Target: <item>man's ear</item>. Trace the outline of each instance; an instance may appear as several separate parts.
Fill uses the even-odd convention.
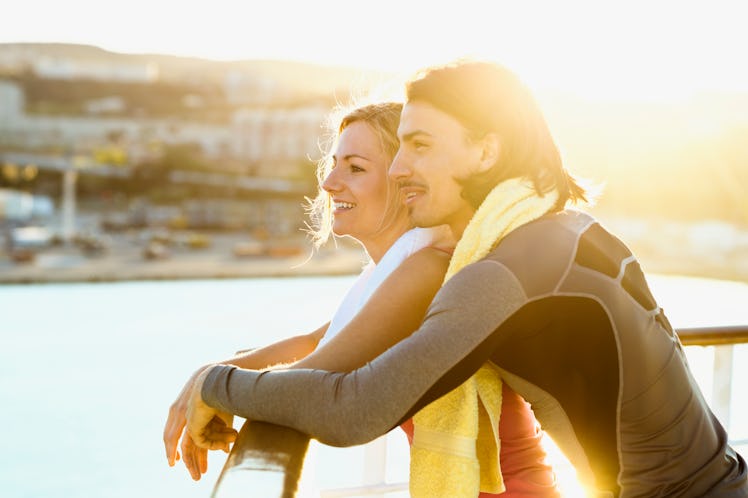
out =
[[[482,173],[488,171],[496,164],[499,159],[501,148],[500,140],[497,134],[493,133],[488,133],[480,139],[481,155],[479,165],[478,172]]]

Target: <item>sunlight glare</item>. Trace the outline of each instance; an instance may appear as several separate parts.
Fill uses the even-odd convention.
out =
[[[740,2],[719,0],[707,3],[649,2],[638,0],[617,4],[577,0],[558,2],[533,0],[517,3],[469,0],[443,5],[423,1],[403,2],[388,0],[355,8],[343,0],[321,0],[317,2],[276,1],[258,8],[225,0],[214,0],[209,6],[190,0],[175,4],[132,0],[126,9],[117,9],[117,22],[112,22],[111,5],[77,0],[60,3],[43,0],[27,0],[7,12],[0,42],[26,41],[94,44],[110,50],[134,53],[163,53],[223,60],[280,59],[331,65],[345,65],[403,73],[466,56],[497,61],[511,68],[533,87],[560,90],[599,99],[673,99],[706,90],[748,90],[748,68],[741,61],[746,36],[741,15],[736,15]]]

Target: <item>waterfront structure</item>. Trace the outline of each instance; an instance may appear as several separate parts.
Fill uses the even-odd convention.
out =
[[[45,193],[59,196],[58,208],[71,205],[75,181],[88,175],[125,178],[154,164],[171,152],[170,148],[190,144],[170,157],[167,182],[186,193],[179,203],[180,217],[191,225],[259,227],[273,234],[295,232],[303,218],[303,196],[313,193],[314,163],[320,155],[319,138],[330,103],[309,93],[300,94],[270,76],[230,65],[215,71],[209,68],[199,75],[189,61],[115,55],[94,47],[21,44],[4,44],[0,53],[0,165],[16,169],[31,165],[45,174]],[[110,88],[90,82],[113,82],[111,93],[98,91],[72,105],[53,106],[56,113],[45,113],[45,103],[24,94],[24,83],[12,76],[26,72],[40,79],[76,86],[78,81],[93,88]],[[128,89],[141,93],[143,85],[152,84],[157,96],[169,91],[172,84],[180,91],[191,92],[191,85],[184,85],[184,75],[195,73],[194,91],[173,99],[174,114],[153,116],[146,107],[139,113]],[[221,89],[224,95],[215,100],[211,90],[201,93],[204,84]],[[179,167],[181,159],[195,158],[195,163]],[[60,108],[75,108],[75,113],[60,114]],[[180,104],[190,118],[178,117]],[[56,185],[58,171],[68,180]],[[148,212],[164,207],[149,205]],[[50,188],[50,176],[56,184]]]
[[[139,118],[98,116],[51,116],[27,114],[24,109],[25,101],[22,89],[16,83],[0,80],[0,144],[23,149],[34,149],[56,147],[66,150],[90,150],[109,142],[111,136],[116,135],[123,143],[133,163],[142,158],[149,143],[174,144],[190,143],[198,145],[206,158],[233,157],[256,165],[250,173],[254,175],[282,177],[295,172],[296,167],[282,168],[283,163],[295,162],[319,156],[318,138],[327,109],[318,103],[292,108],[264,109],[260,108],[245,108],[234,111],[233,118],[228,124],[216,124],[167,118]]]
[[[235,111],[231,125],[232,135],[232,150],[237,158],[247,161],[251,166],[250,174],[256,176],[273,176],[294,177],[300,175],[299,163],[317,158],[320,154],[319,139],[323,121],[328,109],[320,105],[313,104],[305,107],[278,109],[269,109],[247,108]]]
[[[216,163],[225,160],[227,165],[221,167],[241,176],[227,175],[222,172],[172,171],[169,182],[205,186],[228,187],[237,192],[252,192],[252,198],[242,202],[225,200],[193,199],[183,206],[185,218],[195,225],[216,226],[226,225],[260,227],[276,234],[293,233],[303,217],[302,202],[309,188],[306,182],[313,177],[313,159],[319,156],[318,138],[327,109],[318,104],[289,108],[266,109],[245,107],[235,111],[230,122],[219,124],[164,118],[137,118],[96,115],[76,116],[35,115],[26,113],[24,94],[19,85],[9,80],[0,80],[0,146],[17,150],[41,151],[34,154],[0,154],[2,159],[66,173],[65,192],[72,192],[72,168],[84,172],[96,162],[97,151],[111,145],[112,137],[116,137],[116,147],[121,148],[126,163],[131,166],[151,159],[159,147],[182,144],[196,144],[204,157]],[[119,177],[129,169],[108,165],[88,172]],[[43,151],[55,150],[63,156],[45,156]],[[61,199],[60,204],[64,211],[72,203]],[[71,237],[75,229],[70,222],[66,231]],[[73,199],[72,193],[64,198]]]
[[[155,82],[158,78],[158,66],[151,62],[118,62],[114,63],[101,60],[82,60],[59,56],[44,56],[32,61],[31,67],[34,73],[43,78],[64,79],[70,80],[79,79],[88,79],[108,81],[147,83]]]

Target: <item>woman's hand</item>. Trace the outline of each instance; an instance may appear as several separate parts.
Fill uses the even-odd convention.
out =
[[[188,401],[193,389],[196,378],[211,365],[207,365],[200,368],[191,376],[182,389],[177,398],[170,407],[168,417],[164,429],[163,438],[167,459],[169,466],[174,466],[175,462],[180,459],[180,455],[177,449],[184,429],[186,424],[186,413]],[[184,453],[184,444],[182,449]]]
[[[202,386],[211,368],[207,368],[200,373],[195,380],[188,400],[186,412],[186,424],[189,435],[197,446],[201,448],[213,450],[221,449],[228,452],[231,444],[235,441],[238,434],[233,427],[233,415],[216,409],[206,404],[201,397]]]

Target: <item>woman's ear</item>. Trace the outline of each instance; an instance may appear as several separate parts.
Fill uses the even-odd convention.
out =
[[[488,171],[498,162],[501,150],[501,144],[498,135],[494,133],[488,133],[480,139],[481,155],[479,163],[479,172],[482,173]]]

